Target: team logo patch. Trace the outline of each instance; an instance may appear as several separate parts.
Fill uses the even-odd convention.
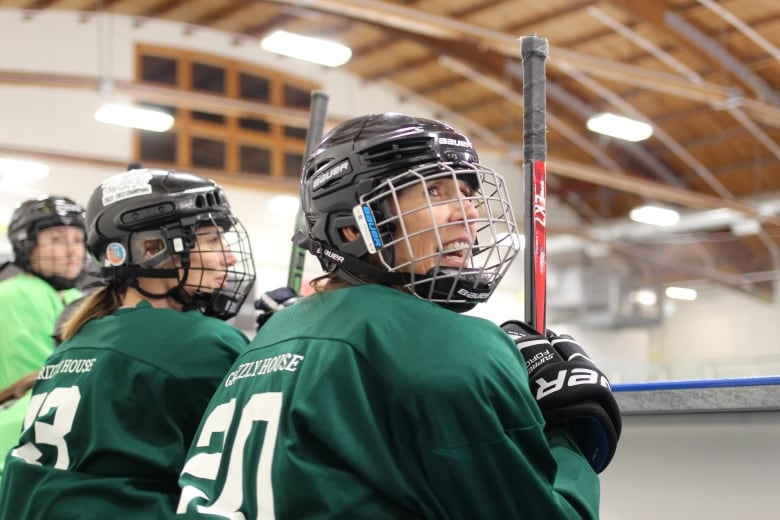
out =
[[[127,257],[125,249],[123,245],[119,243],[114,242],[106,245],[106,258],[105,260],[106,264],[113,266],[119,266],[125,263]]]

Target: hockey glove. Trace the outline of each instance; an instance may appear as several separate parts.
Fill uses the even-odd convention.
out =
[[[567,425],[584,455],[596,473],[603,471],[612,459],[621,433],[622,423],[618,405],[612,393],[608,379],[593,363],[574,339],[566,335],[557,335],[548,330],[544,337],[523,322],[512,320],[500,325],[514,341],[525,361],[531,389],[548,425]]]
[[[255,309],[259,310],[260,314],[256,317],[257,329],[258,331],[262,326],[272,315],[277,310],[291,306],[297,302],[301,297],[291,288],[287,287],[282,287],[277,289],[263,293],[254,303]]]

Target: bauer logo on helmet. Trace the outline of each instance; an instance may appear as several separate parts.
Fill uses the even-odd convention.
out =
[[[314,189],[317,189],[329,181],[344,174],[352,171],[349,160],[345,160],[326,170],[313,179],[312,184]]]

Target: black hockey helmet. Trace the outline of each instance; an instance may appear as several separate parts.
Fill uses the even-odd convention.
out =
[[[37,244],[39,230],[59,226],[73,226],[85,230],[84,210],[82,206],[69,197],[58,195],[44,195],[40,197],[22,202],[13,212],[8,229],[8,237],[13,250],[14,263],[25,271],[32,272],[29,256]],[[73,287],[78,278],[71,280],[50,280],[48,276],[47,280],[57,289]]]
[[[317,256],[323,268],[356,285],[366,276],[378,282],[404,286],[413,294],[460,311],[466,310],[489,297],[516,254],[516,225],[503,180],[497,173],[481,165],[477,154],[468,138],[450,126],[435,120],[395,113],[368,114],[348,120],[330,131],[307,158],[302,176],[301,205],[305,215],[308,236],[298,235],[294,240]],[[476,236],[466,254],[472,260],[472,267],[458,269],[439,268],[425,276],[407,272],[409,266],[395,265],[394,248],[399,242],[396,231],[400,229],[394,206],[397,201],[392,193],[414,184],[444,177],[467,182],[476,193],[468,202],[479,208],[482,216],[478,222],[480,246],[476,247]],[[340,230],[346,227],[361,229],[361,240],[347,240]],[[365,254],[377,252],[385,272],[365,260]],[[489,263],[473,262],[479,255]]]
[[[188,173],[151,169],[132,169],[113,176],[102,183],[91,195],[86,208],[87,244],[89,250],[101,267],[103,277],[109,280],[125,280],[138,289],[136,277],[178,278],[179,282],[178,290],[164,295],[146,295],[153,297],[171,296],[196,308],[207,315],[228,319],[237,313],[253,285],[255,277],[254,264],[247,233],[232,211],[222,188],[211,180]],[[225,285],[212,293],[197,291],[185,297],[182,291],[190,268],[191,252],[197,243],[197,229],[201,226],[218,226],[229,239],[225,240],[225,250],[236,258],[235,264],[228,267]],[[185,273],[181,275],[179,269],[158,267],[174,255],[178,255]],[[158,241],[162,247],[151,257],[143,245],[151,240]]]

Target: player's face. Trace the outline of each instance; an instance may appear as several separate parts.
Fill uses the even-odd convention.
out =
[[[395,264],[401,270],[424,274],[436,266],[442,267],[461,268],[469,261],[469,252],[476,236],[476,226],[475,222],[479,215],[472,202],[473,189],[464,181],[449,177],[440,179],[429,180],[405,189],[398,196],[399,208],[406,228],[407,242],[401,241],[395,247]],[[406,269],[399,266],[413,261],[412,265]],[[397,233],[400,237],[403,231],[399,229]]]
[[[45,277],[56,276],[68,279],[75,279],[83,269],[86,251],[84,231],[80,227],[70,226],[55,226],[39,230],[37,237],[37,243],[30,255],[30,264],[34,271]]]
[[[185,287],[192,288],[205,293],[211,293],[225,285],[228,281],[228,269],[236,263],[236,258],[227,245],[222,228],[215,226],[205,226],[199,228],[197,232],[197,243],[190,253],[190,267],[188,278],[185,282]]]

